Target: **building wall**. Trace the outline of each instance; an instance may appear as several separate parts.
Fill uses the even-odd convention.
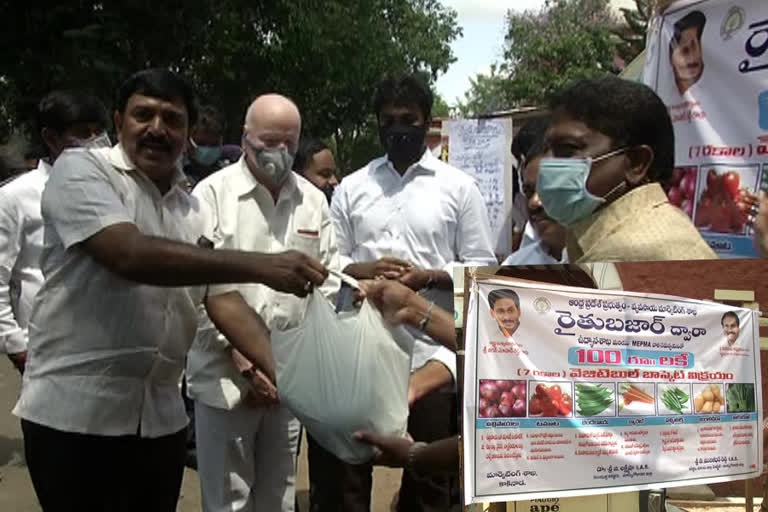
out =
[[[714,300],[714,291],[718,289],[755,291],[755,301],[768,316],[768,260],[714,260],[716,261],[671,262],[617,263],[616,267],[621,278],[624,290],[629,291],[677,295],[703,300]],[[744,496],[744,481],[736,481],[709,485],[717,496]],[[761,366],[763,398],[763,411],[768,403],[768,351],[761,350]],[[767,328],[761,327],[760,332],[761,337],[768,336]],[[755,493],[762,496],[762,486],[756,485]]]

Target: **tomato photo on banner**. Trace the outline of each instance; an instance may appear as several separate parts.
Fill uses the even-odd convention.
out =
[[[760,256],[753,240],[759,190],[768,188],[768,176],[759,169],[768,159],[768,2],[763,0],[676,0],[649,22],[645,64],[642,81],[654,90],[666,105],[674,128],[676,170],[664,186],[670,202],[684,210],[693,220],[704,238],[721,258],[748,258]]]
[[[696,203],[694,224],[703,231],[719,233],[744,234],[750,219],[750,213],[759,201],[757,194],[760,174],[759,166],[744,166],[712,165],[702,167],[701,171],[703,186]]]

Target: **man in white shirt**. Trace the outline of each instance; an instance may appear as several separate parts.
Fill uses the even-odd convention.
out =
[[[247,378],[242,377],[226,335],[221,335],[212,324],[204,320],[189,356],[187,368],[188,393],[195,401],[198,471],[200,475],[203,511],[208,512],[267,510],[293,512],[295,500],[295,459],[300,424],[286,408],[260,394],[255,396]],[[199,182],[193,194],[208,206],[207,230],[217,249],[280,251],[293,248],[315,258],[329,268],[338,268],[338,251],[325,195],[308,181],[291,170],[299,139],[301,120],[298,109],[292,101],[280,95],[270,94],[256,99],[248,109],[242,138],[244,155],[239,161]],[[208,299],[239,292],[270,330],[284,330],[297,327],[303,315],[305,301],[260,285],[211,286]],[[329,278],[319,291],[332,296],[340,285],[338,279]]]
[[[540,160],[550,151],[544,139],[546,126],[544,130],[541,134],[541,138],[535,142],[528,152],[524,165],[521,169],[521,188],[526,199],[528,219],[520,246],[517,251],[513,252],[502,264],[509,265],[567,264],[566,237],[566,231],[564,227],[558,224],[546,214],[536,190]]]
[[[301,253],[264,254],[227,250],[211,250],[205,238],[201,203],[186,193],[186,178],[181,169],[181,154],[197,113],[192,89],[177,75],[163,68],[137,72],[118,89],[114,121],[120,144],[112,148],[95,150],[77,149],[64,152],[57,160],[41,199],[46,238],[40,263],[45,279],[35,299],[29,323],[29,354],[21,395],[13,413],[22,418],[27,466],[43,510],[175,511],[183,473],[187,419],[180,393],[180,382],[186,355],[197,329],[197,310],[208,283],[257,282],[302,296],[324,281],[328,273],[319,262]],[[241,296],[233,294],[225,301],[205,300],[210,315],[224,332],[235,332],[232,338],[240,351],[258,368],[268,371],[272,359],[268,345],[261,343],[263,327]]]
[[[396,80],[386,80],[379,85],[374,104],[382,143],[387,153],[344,179],[334,193],[331,211],[338,239],[342,265],[347,273],[359,279],[382,277],[399,280],[414,290],[425,290],[438,305],[450,311],[453,307],[452,267],[457,264],[478,265],[496,265],[486,207],[477,185],[471,177],[439,160],[427,149],[424,143],[431,116],[432,96],[428,86],[417,78],[409,76]],[[439,345],[417,329],[413,329],[415,344],[409,395],[412,404],[408,430],[415,440],[429,442],[456,434],[456,398],[452,388],[455,377],[456,359],[454,353]],[[424,481],[405,471],[398,503],[399,510],[419,511],[447,509],[458,497],[456,479],[440,477]],[[341,497],[342,510],[370,508],[371,467],[356,470],[361,477],[356,489]]]
[[[47,157],[38,161],[37,167],[0,187],[0,352],[6,353],[18,370],[23,372],[27,351],[28,336],[27,325],[33,300],[43,280],[39,262],[43,246],[43,224],[40,208],[41,196],[53,163],[65,148],[89,145],[99,139],[107,138],[105,134],[107,119],[106,109],[98,98],[80,91],[52,91],[39,102],[37,110],[37,127],[39,134],[47,149]]]

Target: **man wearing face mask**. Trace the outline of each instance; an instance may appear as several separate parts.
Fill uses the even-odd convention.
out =
[[[191,131],[185,162],[184,171],[190,182],[191,189],[200,181],[211,174],[231,164],[239,158],[239,154],[232,158],[233,155],[225,154],[223,140],[226,129],[225,119],[213,105],[202,105],[200,109],[199,118],[196,125]]]
[[[520,187],[527,202],[528,219],[519,249],[510,255],[502,264],[507,265],[526,265],[567,263],[567,252],[565,248],[565,229],[548,216],[542,206],[541,201],[536,191],[536,184],[541,160],[548,150],[542,132],[540,140],[535,142],[524,158],[524,164],[520,171],[521,181]]]
[[[334,191],[338,183],[336,164],[333,154],[326,144],[320,140],[310,137],[302,137],[299,146],[294,163],[294,170],[318,188],[325,194],[329,205]]]
[[[453,307],[452,268],[456,265],[496,265],[486,207],[477,184],[470,176],[438,159],[426,148],[425,139],[430,122],[433,97],[428,85],[414,75],[385,80],[378,87],[374,103],[382,144],[387,153],[344,179],[334,193],[331,210],[345,272],[359,279],[387,278],[397,280],[431,298],[438,305],[450,311]],[[430,442],[457,434],[456,395],[453,388],[456,365],[455,354],[437,344],[421,330],[409,329],[415,340],[409,392],[409,432],[416,441]],[[405,470],[398,501],[398,511],[440,511],[448,509],[458,498],[458,475],[423,479]],[[335,500],[312,510],[369,510],[372,480],[371,465],[345,471]]]
[[[567,228],[567,252],[570,262],[713,259],[717,257],[682,210],[670,204],[660,184],[671,175],[674,164],[674,132],[667,109],[659,97],[645,85],[610,77],[581,81],[556,94],[550,103],[552,121],[547,136],[551,157],[542,159],[539,168],[537,190],[547,214]]]
[[[110,145],[105,131],[107,118],[106,109],[99,99],[85,92],[60,90],[51,92],[40,101],[37,110],[37,127],[39,135],[47,150],[47,156],[38,160],[37,167],[0,188],[0,252],[2,259],[0,266],[0,351],[5,352],[19,371],[23,373],[28,339],[27,325],[34,296],[44,280],[39,262],[43,246],[43,223],[41,213],[41,196],[54,162],[64,149],[72,147],[97,147]]]
[[[187,368],[188,393],[195,401],[198,470],[201,483],[203,512],[262,510],[292,512],[295,504],[295,462],[300,424],[277,400],[273,368],[263,372],[246,363],[229,344],[231,333],[220,331],[203,315],[195,342],[189,354]],[[314,258],[330,269],[339,269],[336,241],[325,194],[292,170],[301,128],[300,113],[295,104],[284,96],[269,94],[257,98],[248,109],[242,138],[243,154],[240,160],[201,181],[193,192],[208,208],[210,237],[216,249],[265,250],[272,252],[293,248]],[[219,298],[238,292],[269,330],[284,330],[297,327],[303,314],[304,302],[298,298],[257,285],[209,287],[208,296]],[[330,297],[337,292],[340,284],[337,278],[331,277],[316,291]]]

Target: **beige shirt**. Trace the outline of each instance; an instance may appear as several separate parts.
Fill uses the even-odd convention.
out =
[[[282,188],[276,204],[268,190],[254,178],[243,158],[237,162],[211,175],[197,185],[193,194],[206,204],[206,237],[213,241],[216,249],[246,250],[273,253],[293,249],[304,253],[318,260],[328,268],[339,270],[339,255],[325,195],[304,178],[292,172]],[[231,409],[239,404],[248,388],[246,382],[237,371],[231,357],[231,347],[201,308],[199,330],[187,362],[187,387],[189,396],[211,407]],[[211,286],[208,295],[213,296],[238,290],[246,301],[262,318],[271,330],[285,330],[298,326],[303,318],[306,301],[293,295],[279,292],[260,284]],[[319,291],[332,300],[340,287],[340,281],[331,275]]]
[[[159,437],[182,430],[188,422],[180,392],[180,381],[186,353],[193,340],[197,323],[196,311],[205,291],[203,287],[184,288],[156,287],[126,280],[98,262],[78,244],[114,224],[133,223],[143,234],[193,243],[202,235],[203,225],[199,202],[186,193],[184,176],[179,167],[172,187],[163,197],[153,182],[133,165],[120,146],[94,150],[78,149],[65,151],[57,160],[42,196],[42,215],[44,223],[44,246],[40,262],[45,280],[35,300],[29,323],[29,357],[24,375],[21,395],[13,413],[19,417],[62,431],[110,436],[139,434],[144,437]]]
[[[569,259],[574,263],[624,261],[650,261],[714,259],[718,258],[683,211],[670,203],[660,185],[654,182],[634,189],[568,230],[568,241],[567,248]]]

